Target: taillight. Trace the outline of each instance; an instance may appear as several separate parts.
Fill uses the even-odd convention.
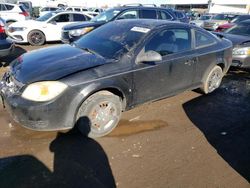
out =
[[[22,15],[24,16],[27,17],[29,16],[29,13],[25,11],[23,12],[18,13]]]
[[[0,33],[5,33],[5,28],[4,24],[0,22]]]

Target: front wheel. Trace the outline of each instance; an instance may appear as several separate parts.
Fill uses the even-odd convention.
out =
[[[32,30],[34,31],[30,31],[28,35],[28,41],[31,45],[36,46],[40,46],[44,44],[46,40],[45,37],[45,36],[41,31],[37,30]]]
[[[84,101],[80,107],[77,114],[76,121],[76,126],[78,126],[78,128],[84,135],[88,134],[88,136],[93,138],[98,137],[104,136],[111,132],[117,125],[120,119],[122,110],[122,105],[120,97],[111,93],[107,91],[101,91],[94,94]]]
[[[220,85],[223,77],[224,75],[221,67],[217,65],[213,67],[208,73],[205,78],[204,83],[203,81],[203,86],[201,88],[202,91],[206,94],[213,92],[215,89],[219,88]]]

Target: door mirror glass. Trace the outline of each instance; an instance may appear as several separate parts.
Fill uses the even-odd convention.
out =
[[[56,25],[57,25],[57,22],[54,20],[50,22],[51,24]]]
[[[146,52],[145,53],[143,49],[138,55],[136,59],[136,63],[151,62],[157,62],[162,61],[162,56],[157,52],[151,50]]]

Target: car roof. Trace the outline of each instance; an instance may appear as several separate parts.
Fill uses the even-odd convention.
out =
[[[150,6],[117,6],[119,7],[115,7],[111,9],[125,10],[132,9],[137,9],[141,10],[146,9],[150,9],[165,10],[173,10],[169,8],[158,7]]]
[[[190,25],[181,22],[173,21],[162,20],[148,19],[126,19],[122,20],[117,20],[110,23],[120,24],[121,21],[123,25],[124,24],[125,24],[133,26],[145,27],[150,29],[154,29],[159,27],[168,25],[169,26],[182,26],[187,27]]]

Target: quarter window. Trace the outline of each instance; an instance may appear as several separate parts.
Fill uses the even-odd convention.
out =
[[[140,10],[141,14],[141,18],[148,19],[157,19],[157,12],[154,10]]]
[[[166,20],[171,20],[172,19],[172,15],[171,17],[167,12],[163,11],[160,11],[160,13],[161,19]]]
[[[15,6],[9,5],[6,4],[5,6],[7,10],[12,10],[14,7]]]
[[[213,37],[202,33],[198,31],[195,31],[195,47],[197,48],[209,46],[215,43],[216,43],[216,41]]]
[[[167,29],[169,30],[164,30],[155,35],[146,45],[145,47],[145,51],[147,51],[152,50],[157,52],[163,56],[189,50],[191,49],[191,37],[190,30],[188,29]]]

